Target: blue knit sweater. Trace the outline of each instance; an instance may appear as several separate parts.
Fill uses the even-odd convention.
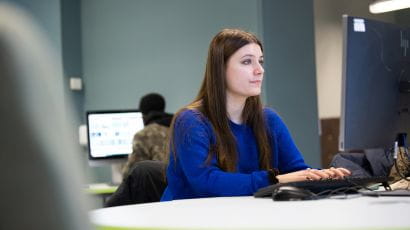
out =
[[[216,159],[212,159],[209,165],[205,163],[211,143],[215,143],[215,136],[212,130],[210,122],[203,114],[196,110],[185,110],[179,114],[175,122],[174,135],[175,147],[177,152],[176,159],[171,151],[169,165],[167,171],[167,179],[168,185],[161,199],[163,201],[178,199],[224,196],[234,196],[251,195],[260,188],[269,185],[269,181],[267,171],[260,170],[258,157],[259,153],[255,136],[251,128],[246,125],[240,125],[230,122],[230,127],[232,132],[236,139],[238,155],[237,173],[223,171],[218,167]],[[286,126],[277,114],[273,110],[265,108],[264,111],[268,131],[272,135],[273,168],[277,168],[282,173],[291,172],[308,168],[293,141]]]

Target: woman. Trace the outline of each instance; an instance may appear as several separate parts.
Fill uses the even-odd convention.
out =
[[[299,151],[296,147],[285,125],[276,113],[271,109],[263,108],[260,98],[261,89],[264,71],[263,66],[263,50],[261,42],[252,34],[244,31],[233,29],[225,29],[218,33],[211,42],[209,49],[204,79],[198,95],[194,101],[177,113],[171,126],[170,159],[167,174],[168,185],[162,197],[162,201],[177,199],[222,196],[230,196],[251,195],[260,188],[278,182],[282,183],[306,180],[318,180],[324,178],[340,178],[350,174],[348,170],[342,168],[321,170],[311,169],[306,165]]]

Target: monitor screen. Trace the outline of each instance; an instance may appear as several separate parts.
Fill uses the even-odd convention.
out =
[[[376,148],[390,148],[393,144],[398,133],[410,131],[409,94],[400,92],[399,83],[410,79],[409,39],[410,31],[393,24],[349,16],[343,16],[343,55],[342,78],[342,104],[339,143],[340,151]]]
[[[134,134],[144,128],[142,113],[138,111],[128,110],[122,110],[120,111],[91,111],[87,112],[87,124],[88,128],[87,130],[89,153],[89,159],[92,160],[122,158],[127,157],[132,151],[132,143]]]

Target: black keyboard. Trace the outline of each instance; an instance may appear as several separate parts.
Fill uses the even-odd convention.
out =
[[[347,177],[342,179],[319,180],[284,183],[275,184],[260,189],[254,193],[254,197],[270,197],[273,191],[281,186],[293,186],[304,189],[308,190],[316,194],[326,191],[333,191],[339,189],[345,188],[348,192],[349,188],[358,187],[365,187],[369,186],[373,184],[381,183],[385,186],[388,186],[387,182],[391,181],[394,178],[388,177],[373,177],[361,178]]]

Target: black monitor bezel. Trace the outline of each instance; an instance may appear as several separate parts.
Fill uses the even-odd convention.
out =
[[[356,134],[352,135],[351,127],[354,126],[346,121],[346,110],[350,108],[346,98],[348,93],[347,79],[353,79],[349,77],[347,71],[348,67],[348,63],[347,59],[350,57],[348,53],[348,45],[349,34],[351,31],[348,27],[353,20],[358,19],[366,23],[366,31],[369,23],[378,25],[378,27],[390,30],[397,30],[402,31],[407,29],[391,23],[358,17],[343,15],[343,48],[342,71],[342,93],[340,125],[339,136],[339,151],[351,151],[362,150],[372,148],[382,148],[387,149],[392,147],[393,145],[396,134],[401,132],[410,133],[410,128],[408,123],[406,126],[406,119],[408,122],[408,118],[403,115],[398,115],[401,110],[400,106],[410,103],[408,95],[399,92],[399,81],[400,77],[397,75],[393,79],[387,83],[391,83],[390,86],[394,83],[394,87],[390,87],[388,93],[392,93],[391,88],[397,88],[397,92],[394,94],[395,98],[403,98],[399,100],[395,100],[396,104],[393,110],[384,110],[387,111],[392,111],[388,113],[382,113],[387,117],[392,119],[385,119],[390,121],[382,124],[389,124],[392,129],[384,129],[379,132],[371,133],[370,136],[376,135],[380,137],[384,134],[383,138],[373,138],[381,140],[377,143],[375,143],[366,136],[362,136],[358,138],[353,138],[353,139],[358,141],[352,141],[353,136],[357,136]],[[402,62],[409,59],[405,59],[401,57],[396,59],[396,63]],[[373,116],[369,112],[374,110],[367,111],[364,107],[362,112],[368,114],[368,116]],[[374,95],[382,95],[381,91],[374,90]],[[355,127],[364,127],[360,122],[360,125],[355,125]],[[392,71],[398,69],[392,67]],[[388,103],[388,105],[392,105],[395,103]],[[368,128],[370,123],[366,122]],[[385,105],[380,107],[385,109]],[[368,132],[363,132],[363,134],[368,134]],[[383,53],[387,53],[385,49]],[[396,43],[399,44],[400,40]],[[374,106],[370,108],[375,108]],[[374,127],[379,127],[375,125]]]

